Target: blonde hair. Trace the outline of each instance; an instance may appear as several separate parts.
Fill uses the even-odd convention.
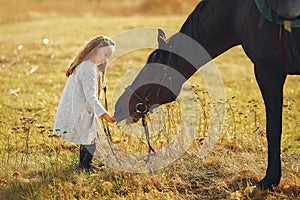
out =
[[[78,65],[82,62],[97,48],[108,46],[110,46],[113,52],[115,49],[115,43],[111,38],[104,36],[98,36],[89,42],[78,54],[74,60],[70,65],[66,73],[66,76],[69,77],[73,72]]]

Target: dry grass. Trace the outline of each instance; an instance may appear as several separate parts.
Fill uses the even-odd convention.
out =
[[[112,0],[108,1],[100,0],[63,0],[65,1],[57,0],[30,0],[26,1],[6,0],[0,0],[1,7],[0,10],[0,24],[5,23],[41,19],[46,19],[50,17],[96,17],[111,16],[109,17],[121,16],[162,15],[177,15],[190,13],[199,0],[190,0],[185,2],[178,0],[166,0],[162,1],[156,0],[152,1],[146,0]]]
[[[223,76],[227,98],[227,114],[222,137],[205,159],[201,160],[196,155],[196,148],[209,124],[205,117],[209,116],[209,96],[201,80],[196,80],[195,89],[200,107],[201,123],[197,138],[189,150],[171,165],[153,173],[137,174],[126,173],[103,166],[97,174],[89,176],[78,170],[78,146],[50,137],[57,105],[66,80],[64,76],[66,67],[82,44],[99,33],[112,36],[134,28],[153,26],[178,30],[187,15],[167,16],[155,16],[105,17],[94,14],[83,18],[81,14],[97,3],[103,4],[107,1],[81,1],[89,4],[73,4],[74,8],[58,10],[52,17],[49,10],[56,10],[59,4],[67,5],[69,1],[58,1],[54,4],[44,1],[36,1],[22,2],[1,0],[1,8],[11,8],[5,15],[1,10],[2,23],[0,30],[0,112],[1,116],[0,125],[0,199],[300,199],[299,154],[300,150],[299,121],[300,114],[299,105],[300,98],[299,77],[288,77],[285,88],[284,117],[284,132],[282,142],[283,178],[275,192],[253,191],[253,186],[264,174],[266,166],[266,148],[264,106],[254,77],[252,65],[239,46],[214,60]],[[112,63],[111,69],[119,69],[107,72],[108,89],[109,93],[120,76],[133,66],[142,66],[151,50],[142,50],[125,56]],[[141,144],[140,148],[133,149],[135,141],[118,134],[118,129],[112,126],[113,138],[120,147],[133,151],[145,150],[147,145]],[[41,17],[26,17],[29,9],[41,13]],[[135,5],[152,6],[146,1],[133,1]],[[10,18],[5,16],[14,11],[21,13]],[[69,13],[77,8],[81,7],[76,16]],[[184,12],[194,7],[185,5]],[[44,37],[50,40],[48,44],[43,44]],[[117,5],[121,7],[126,4],[122,1]],[[160,145],[155,143],[156,138],[152,138],[153,145]],[[112,8],[116,5],[108,4],[107,8]],[[110,106],[115,101],[110,99]],[[166,8],[168,3],[162,3]],[[165,141],[165,137],[159,139]]]

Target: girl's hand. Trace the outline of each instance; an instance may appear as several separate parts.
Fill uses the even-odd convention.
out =
[[[106,113],[102,115],[101,118],[102,118],[108,122],[110,123],[114,123],[116,121],[114,117],[113,117],[108,113]]]

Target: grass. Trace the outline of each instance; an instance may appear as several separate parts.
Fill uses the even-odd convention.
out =
[[[148,27],[160,27],[177,30],[186,18],[186,15],[166,16],[121,16],[115,17],[95,16],[89,17],[63,16],[46,17],[11,21],[2,24],[0,28],[0,100],[0,139],[1,143],[0,152],[0,199],[300,199],[299,155],[300,149],[299,121],[300,111],[298,106],[300,98],[299,77],[294,76],[288,77],[285,87],[282,148],[283,176],[280,184],[275,192],[258,191],[252,192],[253,185],[264,176],[267,159],[264,106],[253,73],[253,66],[240,47],[236,47],[217,58],[215,62],[224,80],[227,100],[226,108],[227,112],[222,137],[205,159],[199,159],[196,154],[197,148],[210,122],[205,117],[210,117],[210,99],[202,80],[193,79],[195,95],[198,99],[201,121],[199,132],[191,147],[175,162],[162,169],[149,173],[135,174],[123,172],[106,167],[102,167],[97,174],[89,176],[78,169],[78,146],[60,140],[51,136],[56,109],[66,80],[65,75],[66,68],[82,44],[100,33],[113,36],[135,28]],[[133,67],[143,65],[152,49],[144,49],[124,55],[112,64],[107,72],[107,84],[110,98],[113,87],[120,77]],[[133,145],[137,142],[131,137],[119,134],[117,127],[112,126],[113,140],[118,147],[131,151],[143,151],[147,149],[142,140],[140,148]],[[151,139],[156,150],[160,143],[156,143],[156,138]],[[112,105],[115,100],[111,98],[108,104]],[[49,39],[49,43],[43,43],[44,38]],[[163,141],[169,138],[158,138]]]
[[[167,0],[163,1],[155,0],[150,1],[148,0],[110,0],[109,2],[101,0],[76,0],[75,3],[71,0],[66,0],[62,1],[58,0],[29,0],[21,2],[14,0],[0,0],[1,5],[0,24],[13,22],[46,19],[56,17],[80,17],[82,18],[87,17],[120,16],[143,16],[147,15],[151,16],[156,15],[175,15],[185,14],[191,12],[192,10],[198,2],[198,0],[191,0],[187,2],[183,2],[179,0]]]

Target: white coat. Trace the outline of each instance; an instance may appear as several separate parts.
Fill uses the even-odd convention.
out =
[[[84,61],[76,67],[73,73],[69,76],[62,94],[60,102],[57,109],[53,133],[56,134],[61,134],[64,140],[78,144],[88,145],[97,143],[99,138],[97,130],[100,126],[98,118],[107,112],[99,101],[97,97],[98,91],[98,78],[96,66],[90,61]]]

